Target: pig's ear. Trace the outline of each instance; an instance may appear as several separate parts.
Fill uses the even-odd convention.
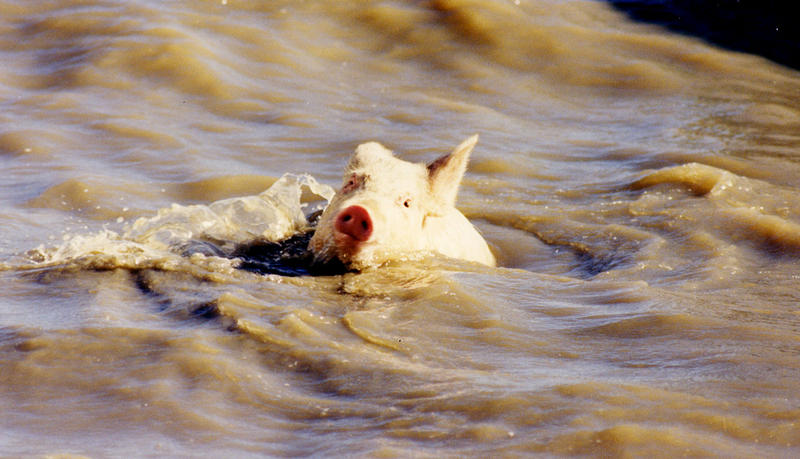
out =
[[[375,142],[368,142],[362,144],[357,147],[354,153],[351,157],[347,166],[347,170],[349,171],[363,167],[380,159],[393,156],[391,151],[379,143]]]
[[[443,209],[450,206],[454,206],[456,199],[459,186],[466,169],[470,153],[478,141],[478,136],[477,134],[470,137],[464,141],[449,154],[441,157],[427,165],[429,183],[432,195],[437,205]]]

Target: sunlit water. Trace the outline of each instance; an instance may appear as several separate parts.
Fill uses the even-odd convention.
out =
[[[177,456],[353,455],[391,456],[585,455],[787,457],[800,455],[800,161],[800,74],[759,57],[727,51],[632,20],[603,2],[527,0],[401,2],[125,1],[0,1],[0,289],[0,455]],[[395,263],[361,273],[293,277],[244,269],[235,255],[240,244],[283,239],[310,230],[307,218],[331,196],[350,152],[361,142],[378,139],[409,161],[430,161],[473,133],[481,134],[457,205],[483,232],[500,262],[497,269],[436,257]]]

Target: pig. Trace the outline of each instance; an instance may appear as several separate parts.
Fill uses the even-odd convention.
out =
[[[357,271],[383,264],[389,261],[416,258],[435,252],[450,257],[495,266],[496,260],[484,239],[469,221],[455,206],[458,189],[466,169],[469,156],[479,138],[474,135],[463,142],[450,153],[428,164],[407,162],[394,156],[392,152],[377,142],[364,143],[357,147],[346,168],[342,187],[336,193],[320,217],[315,233],[310,240],[308,248],[316,262],[323,263],[337,259],[347,267]]]

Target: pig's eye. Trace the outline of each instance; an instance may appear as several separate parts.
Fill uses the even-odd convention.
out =
[[[403,203],[404,207],[409,208],[411,207],[411,199],[406,199]]]
[[[360,187],[362,183],[362,179],[354,173],[344,185],[342,189],[342,193],[348,193]]]

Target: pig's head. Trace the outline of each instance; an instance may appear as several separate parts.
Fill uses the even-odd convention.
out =
[[[459,185],[466,168],[469,155],[479,138],[475,135],[466,140],[451,153],[428,164],[406,162],[397,158],[381,144],[372,142],[359,145],[346,167],[343,184],[321,216],[309,246],[317,261],[324,262],[337,258],[350,268],[361,269],[398,259],[407,258],[432,250],[428,224],[433,219],[440,218],[451,212],[458,212],[454,207]]]

